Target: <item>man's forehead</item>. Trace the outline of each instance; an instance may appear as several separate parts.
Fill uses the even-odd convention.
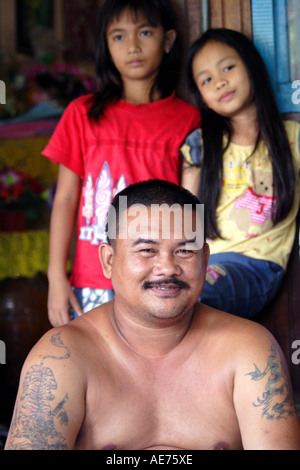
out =
[[[183,207],[178,204],[169,205],[167,204],[154,204],[150,206],[145,206],[141,204],[134,204],[120,214],[119,229],[119,238],[125,238],[133,240],[162,240],[175,239],[181,241],[191,241],[195,240],[201,248],[204,242],[203,229],[203,222],[201,212],[194,210],[190,207]]]

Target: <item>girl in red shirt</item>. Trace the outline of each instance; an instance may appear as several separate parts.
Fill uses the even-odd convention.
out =
[[[100,11],[97,31],[96,68],[99,81],[99,92],[76,99],[68,106],[43,154],[51,160],[60,165],[57,187],[51,216],[50,233],[50,253],[48,275],[49,284],[48,307],[49,320],[54,327],[69,321],[69,307],[73,316],[77,316],[113,298],[114,294],[110,282],[104,277],[98,257],[98,245],[105,237],[105,227],[107,210],[114,195],[129,184],[148,179],[164,179],[179,184],[181,168],[180,148],[186,136],[200,125],[200,114],[196,108],[176,97],[174,91],[178,77],[179,61],[178,46],[169,3],[164,0],[144,0],[140,2],[133,0],[107,0]],[[76,217],[77,215],[76,247],[70,281],[67,275],[66,265]]]

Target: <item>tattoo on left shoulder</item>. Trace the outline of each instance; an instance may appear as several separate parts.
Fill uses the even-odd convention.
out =
[[[262,394],[262,396],[257,398],[256,402],[253,402],[253,406],[262,408],[262,417],[266,417],[269,420],[278,420],[286,418],[294,414],[295,412],[293,397],[291,387],[285,370],[285,366],[281,360],[280,353],[274,344],[271,345],[270,354],[265,368],[262,372],[254,363],[255,370],[247,374],[251,376],[251,380],[258,381],[265,381],[265,390]]]

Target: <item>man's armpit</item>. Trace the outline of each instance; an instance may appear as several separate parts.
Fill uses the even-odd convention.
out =
[[[295,414],[295,410],[292,391],[287,371],[286,365],[281,352],[276,345],[272,341],[269,355],[266,359],[265,369],[261,370],[254,363],[254,370],[246,374],[250,376],[252,381],[259,382],[263,390],[259,396],[253,401],[253,406],[261,409],[261,416],[269,420],[280,420]]]

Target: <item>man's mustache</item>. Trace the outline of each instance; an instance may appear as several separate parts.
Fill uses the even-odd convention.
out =
[[[191,286],[187,283],[183,281],[179,280],[175,278],[165,278],[167,279],[162,279],[158,281],[145,281],[142,288],[147,289],[155,287],[160,287],[164,285],[171,284],[176,286],[182,289],[189,289],[190,287]]]

